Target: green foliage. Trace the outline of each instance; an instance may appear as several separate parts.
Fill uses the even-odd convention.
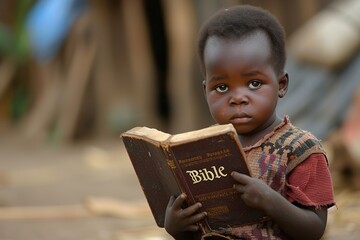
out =
[[[29,92],[28,92],[26,87],[22,85],[23,86],[19,86],[16,88],[15,89],[13,93],[13,98],[11,104],[11,119],[16,122],[19,121],[26,111],[29,103]]]
[[[14,45],[15,40],[13,35],[10,31],[5,25],[0,22],[0,54],[3,56],[10,56],[15,46]]]
[[[19,63],[23,63],[27,58],[30,51],[29,46],[25,24],[26,24],[26,18],[29,11],[35,0],[22,0],[17,3],[16,7],[16,11],[14,15],[14,27],[15,28],[11,29],[0,22],[0,56],[12,58]]]

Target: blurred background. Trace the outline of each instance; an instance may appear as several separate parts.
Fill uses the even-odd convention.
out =
[[[241,4],[261,6],[277,16],[287,33],[288,60],[286,68],[290,77],[290,88],[285,98],[280,101],[278,111],[280,115],[289,114],[293,123],[312,132],[322,140],[327,150],[335,187],[337,206],[330,210],[327,229],[324,239],[357,239],[360,233],[360,123],[360,1],[356,0],[113,0],[0,0],[0,240],[41,239],[169,239],[162,229],[156,227],[119,136],[123,132],[135,126],[154,127],[174,134],[208,126],[213,123],[203,96],[201,75],[196,56],[197,31],[204,20],[219,9]]]

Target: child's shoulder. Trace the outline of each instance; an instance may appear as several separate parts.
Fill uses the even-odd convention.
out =
[[[287,149],[288,153],[289,165],[296,165],[300,163],[306,159],[311,155],[316,153],[320,153],[326,155],[325,151],[321,144],[320,140],[310,132],[295,126],[290,123],[289,117],[286,116],[284,119],[284,124],[282,128],[276,130],[276,136],[274,140],[276,145],[283,149]],[[287,170],[291,170],[291,166],[290,168]]]
[[[294,147],[294,151],[297,148],[304,148],[304,150],[311,148],[315,146],[321,147],[321,141],[309,131],[303,129],[293,125],[290,121],[288,116],[287,116],[285,117],[284,118],[284,127],[278,133],[278,135],[281,140],[285,145],[289,144],[289,145]]]
[[[299,147],[305,148],[307,147],[311,147],[314,145],[321,146],[320,140],[319,140],[310,132],[302,129],[293,125],[290,120],[288,116],[284,116],[283,121],[279,125],[274,128],[272,132],[271,132],[266,135],[255,144],[248,147],[244,147],[245,151],[250,151],[259,148],[263,150],[264,148],[269,147],[273,150],[282,148],[290,149],[295,149]]]

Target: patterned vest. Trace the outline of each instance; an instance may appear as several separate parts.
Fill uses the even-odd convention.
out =
[[[318,153],[325,153],[321,145],[319,140],[310,133],[293,126],[290,122],[288,117],[285,117],[283,122],[273,131],[253,146],[244,149],[247,156],[249,166],[253,177],[261,179],[271,187],[285,197],[285,185],[286,175],[292,171],[295,167],[308,158],[311,154]],[[225,233],[229,239],[286,239],[286,237],[275,223],[270,220],[265,222],[229,229]]]

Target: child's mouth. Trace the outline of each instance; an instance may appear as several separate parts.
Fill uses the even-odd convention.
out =
[[[252,118],[247,114],[243,112],[239,112],[241,113],[238,113],[231,117],[230,122],[233,124],[241,124],[248,123]]]

